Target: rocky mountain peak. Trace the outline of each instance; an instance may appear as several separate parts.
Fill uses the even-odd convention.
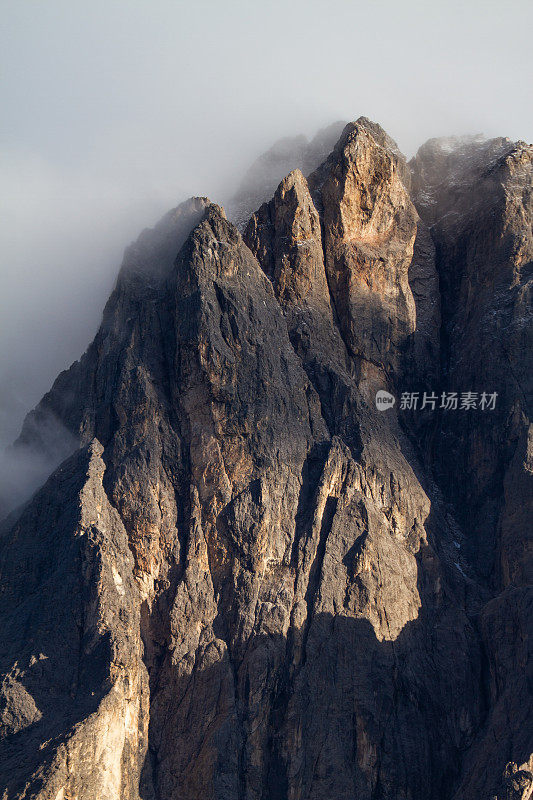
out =
[[[430,223],[453,210],[455,205],[462,202],[468,193],[475,191],[478,201],[483,199],[481,185],[485,182],[491,183],[491,190],[487,192],[487,200],[493,203],[498,197],[497,184],[505,182],[512,171],[516,171],[520,163],[530,163],[532,148],[523,142],[514,142],[508,138],[501,137],[490,139],[479,136],[447,137],[430,140],[421,147],[410,165],[413,177],[413,196],[421,215]],[[461,209],[461,213],[466,212],[468,200]]]
[[[154,228],[144,230],[133,244],[128,247],[125,253],[119,277],[135,278],[149,278],[155,281],[164,279],[173,263],[177,254],[192,230],[204,216],[211,203],[207,197],[198,197],[189,199],[167,213],[157,224]]]
[[[398,168],[398,158],[376,126],[375,130],[383,145],[378,142],[362,121],[347,126],[330,156],[309,179],[312,196],[323,217],[324,255],[329,284],[346,343],[352,352],[381,364],[392,363],[398,365],[403,345],[414,329],[415,304],[408,283],[407,274],[413,255],[413,248],[417,227],[417,215]],[[395,305],[395,314],[391,315],[388,309],[389,301]],[[372,330],[372,334],[361,336],[363,330]]]
[[[281,180],[294,169],[300,169],[305,176],[317,168],[327,157],[333,148],[346,124],[344,121],[338,121],[321,130],[309,142],[305,136],[280,139],[265,153],[258,158],[245,175],[237,192],[226,204],[229,217],[239,229],[243,230],[251,214],[264,202],[271,198]]]
[[[272,280],[275,292],[281,301],[309,303],[315,301],[329,304],[329,293],[323,261],[320,219],[312,199],[307,182],[300,170],[293,170],[279,185],[271,202],[263,206],[252,216],[244,234],[244,239],[252,251],[256,254],[263,269]]]
[[[532,149],[505,139],[435,140],[423,146],[409,166],[382,127],[363,118],[323,133],[308,145],[300,138],[273,149],[240,199],[239,214],[258,196],[241,231],[208,198],[193,198],[172,211],[128,249],[100,329],[82,359],[61,375],[28,418],[14,451],[58,460],[57,440],[64,434],[72,452],[25,505],[5,520],[0,529],[0,785],[4,800],[102,800],[313,800],[326,797],[389,800],[529,799],[533,782],[531,677],[532,563],[531,345]]]

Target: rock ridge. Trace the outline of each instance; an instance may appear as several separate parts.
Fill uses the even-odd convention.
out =
[[[76,450],[24,506],[0,525],[1,631],[0,780],[3,799],[71,800],[318,800],[325,797],[368,800],[528,800],[532,789],[533,743],[531,690],[532,550],[531,348],[532,148],[503,139],[431,140],[409,165],[382,127],[363,117],[324,133],[310,148],[299,140],[300,160],[250,216],[242,232],[208,198],[193,198],[172,211],[128,249],[96,337],[81,360],[61,375],[25,423],[17,447],[53,462],[50,438],[40,434],[51,419]],[[405,391],[498,391],[495,412],[402,411],[400,395]],[[375,407],[377,390],[393,392],[399,401],[386,412]],[[295,142],[264,160],[291,160]]]

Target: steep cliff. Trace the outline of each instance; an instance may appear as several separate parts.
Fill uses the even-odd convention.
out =
[[[3,522],[0,537],[1,620],[0,779],[4,799],[73,800],[305,800],[448,800],[528,800],[533,792],[531,499],[532,493],[531,374],[532,148],[506,141],[429,141],[409,166],[381,127],[363,118],[345,127],[333,149],[307,178],[295,168],[251,216],[242,236],[219,207],[200,197],[181,205],[128,249],[99,332],[83,358],[62,375],[28,418],[15,449],[46,458],[48,442],[39,432],[53,420],[79,447],[27,504]],[[451,392],[498,393],[495,409],[440,410],[440,395]],[[403,409],[399,395],[413,391],[438,396],[435,408]],[[384,412],[375,407],[379,389],[395,394],[397,403]]]

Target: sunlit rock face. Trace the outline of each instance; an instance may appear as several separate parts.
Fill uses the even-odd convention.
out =
[[[174,210],[128,249],[99,332],[83,357],[59,378],[29,418],[16,447],[47,457],[47,439],[39,434],[39,420],[54,418],[77,448],[23,508],[2,522],[0,541],[1,616],[0,781],[4,798],[111,800],[318,800],[324,798],[382,800],[529,798],[531,793],[531,498],[530,359],[531,150],[506,140],[428,143],[409,166],[380,126],[363,117],[337,131],[319,166],[301,157],[239,233],[219,206],[198,197]],[[495,411],[405,411],[398,394],[407,391],[499,391]],[[398,401],[384,412],[375,406],[379,389],[395,394]]]

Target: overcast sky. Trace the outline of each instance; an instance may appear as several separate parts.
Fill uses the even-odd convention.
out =
[[[533,140],[533,5],[530,0],[441,2],[406,0],[268,0],[195,0],[185,3],[178,0],[3,0],[0,56],[2,105],[0,156],[0,444],[15,434],[24,411],[38,400],[58,372],[81,354],[94,334],[105,298],[117,271],[123,249],[136,233],[186,196],[201,193],[221,202],[239,181],[249,162],[281,136],[312,133],[329,122],[365,115],[381,123],[409,156],[430,136],[481,132]]]

